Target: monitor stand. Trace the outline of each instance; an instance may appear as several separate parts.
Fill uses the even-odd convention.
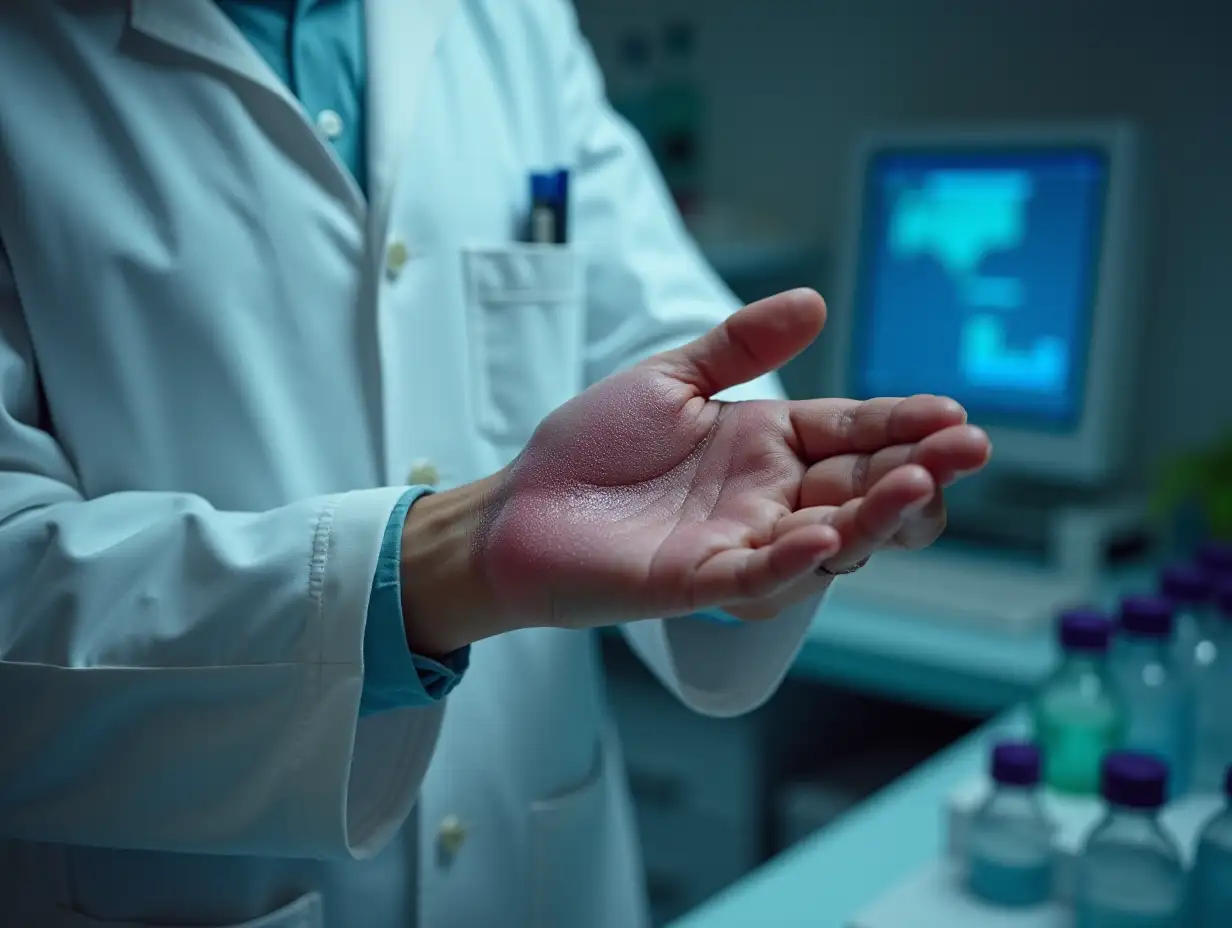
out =
[[[1099,602],[1107,569],[1127,550],[1143,547],[1147,519],[1142,504],[1097,493],[1083,493],[976,479],[971,487],[957,486],[947,495],[952,520],[944,538],[926,552],[888,551],[878,555],[863,570],[837,580],[831,596],[854,607],[876,609],[923,620],[973,625],[984,631],[1014,635],[1037,634],[1051,627],[1057,613],[1068,607]]]

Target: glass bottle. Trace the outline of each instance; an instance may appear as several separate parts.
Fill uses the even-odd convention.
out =
[[[1211,603],[1213,592],[1213,578],[1196,563],[1179,563],[1167,567],[1160,573],[1158,587],[1159,594],[1173,603],[1176,615],[1176,638],[1178,663],[1181,670],[1196,678],[1212,655],[1210,639],[1213,622]]]
[[[1189,928],[1227,928],[1232,925],[1232,765],[1225,772],[1223,787],[1226,805],[1204,826],[1199,835],[1194,865],[1189,884],[1188,913]]]
[[[967,860],[967,889],[974,896],[994,906],[1018,908],[1039,905],[1051,898],[1053,882],[1052,826],[1043,811],[1037,791],[1041,776],[1041,757],[1037,745],[1021,742],[1005,742],[995,746],[991,759],[992,792],[974,815],[971,823]]]
[[[1110,666],[1112,682],[1123,703],[1125,714],[1124,746],[1132,750],[1156,754],[1168,764],[1172,796],[1179,796],[1187,790],[1194,749],[1194,704],[1191,682],[1179,669],[1175,656],[1175,613],[1171,602],[1161,597],[1136,596],[1125,599],[1121,606],[1119,635],[1114,647]]]
[[[1204,793],[1214,793],[1221,790],[1226,769],[1232,762],[1232,641],[1232,574],[1212,580],[1208,606],[1202,618],[1203,634],[1195,645],[1194,661],[1191,666],[1195,725],[1191,788]]]
[[[1158,818],[1167,793],[1168,766],[1154,755],[1117,750],[1104,759],[1101,792],[1109,807],[1103,820],[1090,835],[1078,860],[1075,903],[1075,928],[1189,928],[1181,921],[1185,905],[1185,877],[1180,851],[1174,839],[1163,830]]]
[[[1124,730],[1124,709],[1107,676],[1107,657],[1114,627],[1112,621],[1101,612],[1090,609],[1077,609],[1061,614],[1057,626],[1059,643],[1063,656],[1060,666],[1038,692],[1031,706],[1035,737],[1043,753],[1044,781],[1051,788],[1068,794],[1093,795],[1098,792],[1102,759],[1107,752],[1120,745]]]

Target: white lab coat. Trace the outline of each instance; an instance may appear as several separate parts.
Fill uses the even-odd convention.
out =
[[[563,0],[370,0],[370,206],[306,114],[209,0],[7,0],[0,9],[0,801],[0,925],[11,926],[191,925],[332,928],[628,928],[644,919],[638,860],[617,745],[609,734],[594,637],[584,632],[532,629],[481,643],[449,706],[358,718],[366,605],[383,527],[403,484],[439,473],[443,486],[478,479],[509,461],[540,418],[586,384],[707,329],[733,302],[686,241],[640,144],[605,105],[596,68]],[[689,620],[641,622],[626,632],[652,669],[690,707],[719,716],[750,710],[775,688],[800,642],[815,603],[763,625],[727,629]],[[563,164],[573,169],[572,246],[513,245],[527,202],[527,172]]]

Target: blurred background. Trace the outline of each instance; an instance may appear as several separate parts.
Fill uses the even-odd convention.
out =
[[[801,283],[819,288],[832,307],[827,337],[783,373],[792,395],[956,391],[993,434],[1000,464],[956,505],[951,544],[922,566],[888,564],[870,579],[839,581],[783,692],[749,718],[719,722],[692,716],[654,686],[615,635],[605,645],[613,701],[624,738],[657,924],[668,924],[709,901],[688,926],[740,925],[763,902],[750,890],[715,896],[733,882],[791,889],[812,873],[818,898],[853,916],[940,846],[949,790],[985,765],[988,741],[1045,684],[1062,659],[1055,626],[1064,607],[1088,601],[1114,614],[1123,595],[1157,590],[1162,566],[1206,548],[1211,565],[1221,556],[1208,540],[1232,536],[1232,169],[1232,13],[1224,2],[1092,0],[708,0],[574,0],[616,104],[646,138],[699,243],[728,284],[746,301]],[[922,318],[963,312],[950,355],[963,370],[897,370]],[[905,195],[924,196],[977,240],[965,259],[928,240],[929,206],[914,225],[894,211]],[[989,221],[991,195],[971,171],[1030,206]],[[1048,307],[1032,305],[1031,287],[1069,264],[1073,281],[1055,286]],[[1052,326],[1051,333],[1013,322],[1015,311]],[[890,305],[893,292],[919,293],[921,299]],[[1036,355],[1014,340],[1037,336]]]

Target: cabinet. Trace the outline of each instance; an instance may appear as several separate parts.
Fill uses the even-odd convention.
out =
[[[610,708],[621,735],[655,925],[673,920],[763,863],[772,854],[775,786],[798,771],[816,765],[818,755],[837,756],[848,754],[874,730],[867,709],[873,704],[863,697],[815,685],[789,683],[766,706],[744,717],[720,720],[700,716],[685,708],[645,670],[618,636],[604,636]]]

